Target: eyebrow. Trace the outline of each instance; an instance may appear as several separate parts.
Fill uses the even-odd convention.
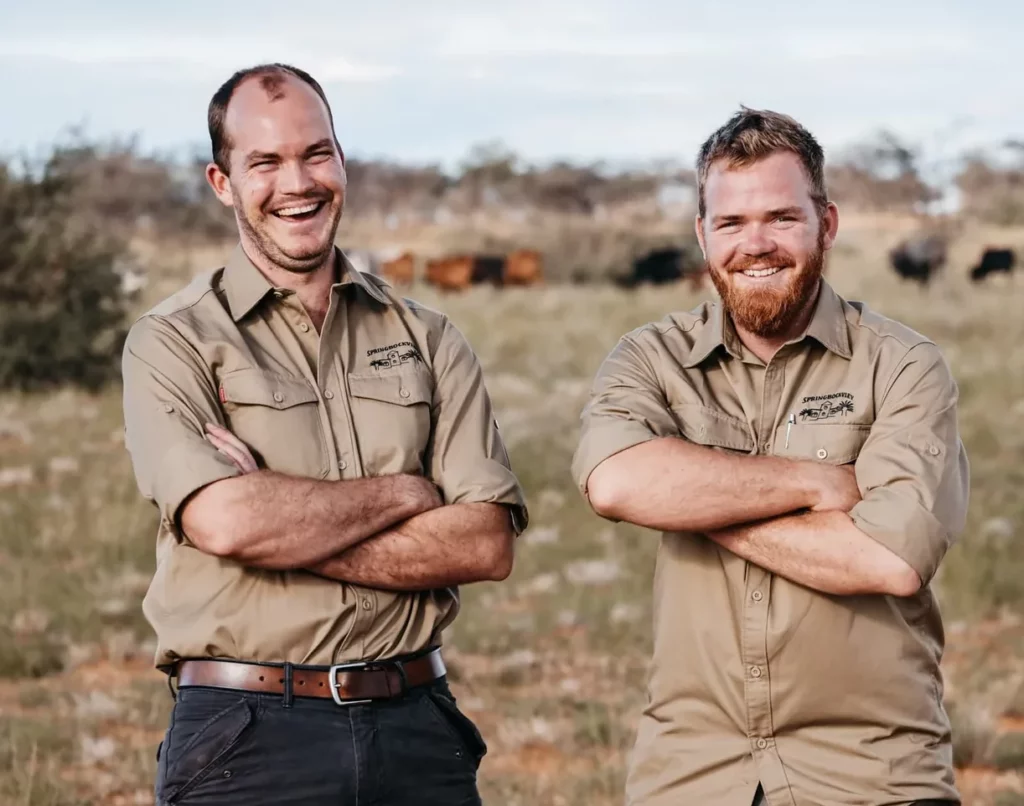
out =
[[[250,165],[258,161],[266,160],[275,161],[280,159],[279,155],[273,152],[268,152],[252,151],[247,156],[245,162]]]
[[[307,148],[304,153],[307,155],[315,151],[321,150],[326,147],[329,148],[333,147],[333,141],[329,138],[324,138],[314,143]]]
[[[804,210],[799,206],[787,206],[789,207],[775,208],[767,211],[766,217],[771,218],[775,218],[783,216],[790,216],[800,218],[804,217]],[[748,216],[736,214],[730,215],[717,215],[712,218],[712,222],[716,224],[741,222],[746,220]]]

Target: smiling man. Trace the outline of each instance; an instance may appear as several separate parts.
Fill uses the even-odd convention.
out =
[[[140,489],[160,509],[156,573],[143,607],[158,636],[157,665],[178,681],[177,701],[158,755],[156,794],[158,804],[478,804],[476,774],[486,746],[474,725],[458,708],[446,683],[440,636],[459,612],[458,585],[508,577],[515,537],[528,523],[523,497],[501,440],[477,358],[447,317],[395,295],[384,281],[355,270],[333,243],[346,198],[344,161],[324,92],[309,74],[287,65],[263,65],[234,74],[214,95],[208,111],[213,160],[206,174],[219,199],[234,210],[241,241],[225,267],[203,275],[133,324],[123,357],[125,439]]]
[[[584,412],[572,473],[597,513],[662,531],[655,581],[654,655],[649,689],[627,780],[628,803],[638,806],[710,805],[956,804],[949,722],[942,704],[943,627],[930,584],[945,552],[964,525],[970,471],[957,428],[957,387],[938,348],[925,337],[859,303],[844,301],[822,278],[826,254],[837,238],[838,209],[826,199],[823,150],[805,129],[784,114],[743,109],[707,140],[698,156],[699,204],[696,231],[720,300],[627,333],[602,364]]]

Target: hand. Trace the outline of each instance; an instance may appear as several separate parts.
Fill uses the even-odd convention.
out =
[[[853,464],[837,466],[813,462],[814,466],[810,471],[815,474],[815,501],[810,508],[813,511],[837,511],[848,512],[862,499]]]
[[[259,468],[248,447],[242,442],[230,431],[212,423],[206,423],[206,437],[217,449],[221,453],[231,460],[234,465],[245,474],[256,472]]]

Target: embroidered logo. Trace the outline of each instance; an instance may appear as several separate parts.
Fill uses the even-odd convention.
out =
[[[838,416],[846,416],[854,411],[854,399],[852,394],[845,392],[839,392],[830,394],[804,397],[802,401],[805,407],[799,412],[800,419],[806,421],[817,421]]]
[[[376,370],[398,367],[405,363],[422,361],[422,357],[412,342],[405,341],[382,347],[375,348],[367,351],[367,356],[371,358],[370,366]]]

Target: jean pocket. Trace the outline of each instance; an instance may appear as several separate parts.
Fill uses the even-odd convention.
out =
[[[193,731],[188,719],[177,716],[162,746],[160,763],[158,767],[157,802],[173,804],[181,799],[204,780],[217,766],[225,761],[236,747],[253,719],[253,710],[248,701],[241,699],[223,708],[205,720]]]
[[[482,735],[472,720],[460,710],[454,700],[442,691],[435,689],[429,689],[425,698],[432,712],[438,721],[468,755],[477,766],[486,754],[488,749]]]

